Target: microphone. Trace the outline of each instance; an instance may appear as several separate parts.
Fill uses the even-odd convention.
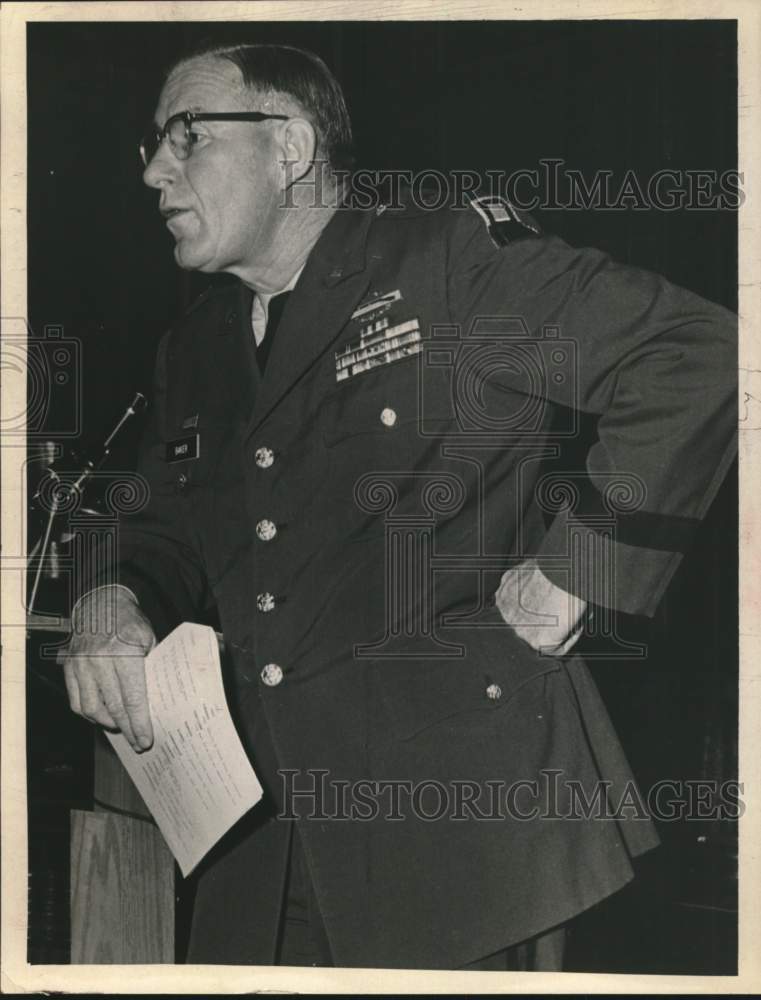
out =
[[[49,460],[59,450],[54,442],[45,442],[43,453],[48,463],[39,485],[32,498],[32,508],[47,510],[47,519],[42,533],[28,556],[27,568],[36,560],[37,566],[28,606],[28,616],[33,617],[39,584],[45,572],[45,578],[56,579],[59,575],[57,566],[59,543],[68,540],[64,538],[58,539],[53,537],[53,526],[61,510],[67,511],[75,494],[81,499],[89,480],[108,460],[115,442],[129,422],[136,416],[144,412],[147,406],[146,396],[141,392],[137,392],[103,443],[99,455],[92,459],[86,459],[74,474],[73,480],[65,481],[61,476],[63,459]],[[41,504],[41,495],[44,488],[47,493],[46,502]],[[47,489],[52,484],[53,490]]]

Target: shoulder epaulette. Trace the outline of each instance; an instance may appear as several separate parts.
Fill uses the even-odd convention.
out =
[[[489,235],[496,247],[500,248],[523,239],[539,237],[542,233],[541,229],[531,216],[515,208],[508,199],[493,195],[475,197],[470,200],[470,205],[479,215],[486,225]]]

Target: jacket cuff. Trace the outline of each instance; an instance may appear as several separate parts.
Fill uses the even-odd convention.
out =
[[[170,576],[172,569],[167,568],[166,573],[153,559],[150,569],[144,566],[138,555],[109,569],[108,579],[94,575],[87,580],[87,589],[82,591],[72,610],[72,619],[81,602],[87,596],[107,587],[125,590],[133,597],[149,621],[159,641],[185,620],[194,620],[192,600],[183,587],[177,587],[177,583],[182,583],[182,577],[176,566],[174,578]],[[116,580],[111,579],[115,574]]]
[[[653,616],[666,589],[683,556],[683,552],[620,541],[621,530],[616,522],[564,512],[554,519],[537,553],[537,560],[544,575],[558,587],[583,599],[589,603],[635,615]],[[693,525],[684,525],[684,536],[692,534]]]
[[[122,584],[105,584],[93,587],[82,594],[76,601],[71,610],[71,617],[72,621],[75,619],[82,603],[100,591],[111,589],[121,590],[128,594],[139,606],[139,601],[136,595],[132,589]]]

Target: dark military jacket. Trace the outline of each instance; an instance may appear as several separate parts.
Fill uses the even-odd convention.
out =
[[[600,607],[651,616],[732,458],[735,415],[736,330],[732,315],[653,274],[618,265],[600,251],[570,247],[487,199],[464,209],[338,211],[324,230],[287,304],[263,378],[258,371],[250,322],[251,292],[235,284],[207,295],[160,344],[152,422],[139,463],[152,488],[149,506],[122,524],[121,575],[161,632],[217,606],[229,656],[227,683],[231,708],[268,796],[218,846],[199,872],[191,961],[272,963],[289,836],[298,829],[336,965],[455,968],[561,923],[614,891],[632,877],[631,857],[657,842],[643,818],[568,818],[573,781],[592,799],[605,780],[613,807],[632,776],[582,660],[539,655],[504,622],[492,597],[505,570],[535,556],[549,579]],[[576,435],[583,412],[600,419],[584,470],[547,473],[545,460]]]

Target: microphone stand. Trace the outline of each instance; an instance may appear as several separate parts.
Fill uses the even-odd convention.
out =
[[[137,392],[103,444],[100,455],[95,461],[87,460],[72,483],[64,484],[53,465],[48,467],[47,472],[58,485],[52,490],[52,499],[43,535],[33,548],[27,560],[27,569],[36,556],[38,561],[27,611],[27,627],[34,626],[36,617],[44,622],[44,616],[36,616],[34,608],[45,562],[50,544],[55,521],[62,506],[67,510],[68,502],[76,496],[81,497],[90,477],[102,467],[110,456],[113,443],[130,419],[145,409],[146,401],[144,394]],[[68,621],[62,619],[56,627],[50,624],[43,625],[47,630],[66,632],[70,631]],[[39,497],[39,489],[34,498]]]

